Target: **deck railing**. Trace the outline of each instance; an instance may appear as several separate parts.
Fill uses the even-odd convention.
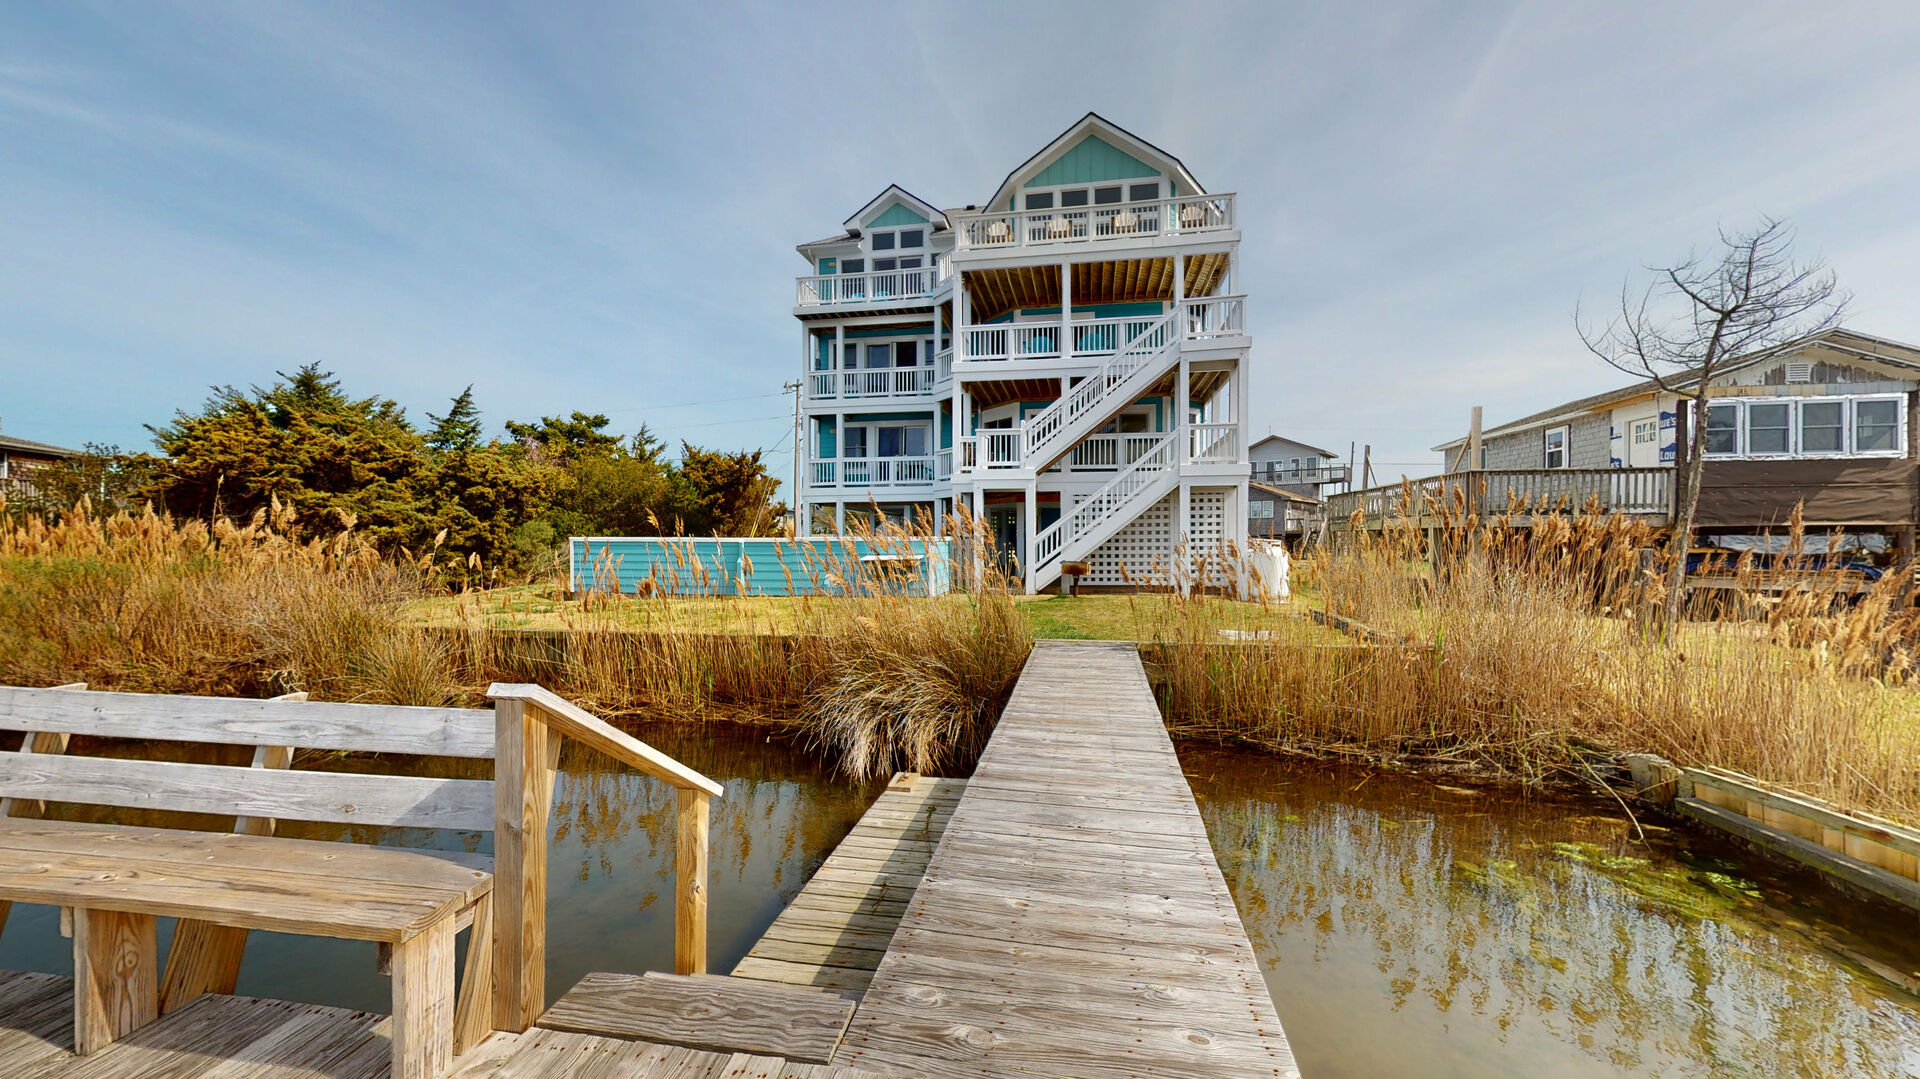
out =
[[[923,396],[932,394],[937,384],[946,380],[938,376],[936,367],[903,367],[865,370],[810,372],[808,382],[809,396],[814,399],[828,400],[896,396]]]
[[[1256,463],[1251,466],[1250,477],[1257,481],[1273,484],[1317,485],[1331,483],[1345,483],[1351,481],[1351,467],[1344,465],[1333,465],[1310,468],[1283,468],[1276,462]]]
[[[1592,503],[1602,512],[1661,517],[1672,515],[1673,468],[1490,470],[1451,473],[1327,496],[1326,509],[1330,524],[1342,528],[1356,510],[1375,523],[1403,514],[1412,520],[1429,515],[1434,507],[1460,507],[1469,513],[1485,516],[1513,511],[1534,514],[1581,511]],[[1404,497],[1410,490],[1413,504],[1407,505]]]
[[[1239,461],[1239,425],[1234,423],[1204,423],[1189,425],[1189,443],[1187,461],[1197,464],[1231,464]]]
[[[912,457],[847,458],[812,461],[812,487],[889,487],[930,485],[940,478],[938,459],[935,455]]]
[[[1065,244],[1139,241],[1158,237],[1200,234],[1230,230],[1236,227],[1235,194],[1222,193],[1096,206],[953,215],[957,251],[1051,246]]]
[[[943,275],[934,267],[923,267],[849,274],[808,275],[797,279],[795,306],[804,307],[844,304],[867,304],[927,298]]]

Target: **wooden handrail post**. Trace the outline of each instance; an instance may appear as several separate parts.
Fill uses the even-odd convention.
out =
[[[707,911],[709,864],[709,796],[702,790],[678,787],[676,864],[675,969],[681,975],[707,973]]]
[[[493,1027],[503,1031],[522,1033],[545,1011],[545,939],[546,869],[550,808],[561,737],[549,729],[537,706],[520,698],[496,699],[495,806],[494,962]]]

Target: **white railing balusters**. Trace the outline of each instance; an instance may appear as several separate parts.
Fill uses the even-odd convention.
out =
[[[957,249],[1024,247],[1076,243],[1122,242],[1158,236],[1197,234],[1230,230],[1236,227],[1235,194],[1222,193],[1086,207],[978,213],[953,215]]]
[[[796,306],[804,307],[862,303],[879,303],[923,298],[931,294],[939,278],[944,281],[944,274],[937,275],[935,269],[923,266],[911,268],[847,274],[810,275],[797,278]]]

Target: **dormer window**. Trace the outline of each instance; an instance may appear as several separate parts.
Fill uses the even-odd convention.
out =
[[[868,250],[873,253],[872,268],[875,273],[920,269],[925,261],[921,253],[926,245],[926,230],[923,225],[893,229],[874,229],[867,232]]]

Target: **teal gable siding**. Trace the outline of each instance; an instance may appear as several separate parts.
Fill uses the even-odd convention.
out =
[[[867,224],[867,228],[882,228],[926,223],[928,219],[896,202],[880,215]]]
[[[1065,184],[1098,182],[1111,180],[1154,177],[1161,175],[1161,170],[1144,163],[1095,135],[1090,134],[1026,183],[1025,187],[1041,187]]]

